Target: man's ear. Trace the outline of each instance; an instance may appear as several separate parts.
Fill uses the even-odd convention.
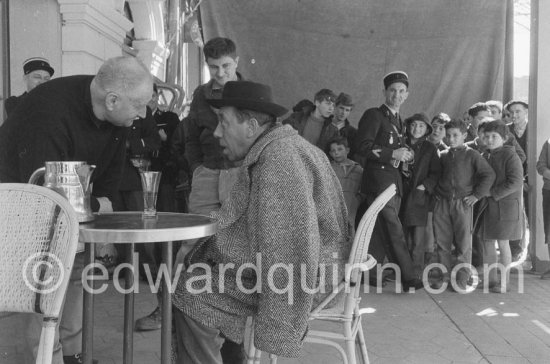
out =
[[[257,119],[253,118],[252,118],[247,121],[248,125],[248,129],[247,136],[250,137],[254,136],[260,127],[259,123],[258,123]]]
[[[105,98],[105,106],[107,110],[112,111],[113,111],[118,101],[119,96],[116,93],[112,92],[108,92]]]
[[[239,58],[239,56],[236,56],[234,59],[235,64],[236,62],[236,68],[238,66]]]

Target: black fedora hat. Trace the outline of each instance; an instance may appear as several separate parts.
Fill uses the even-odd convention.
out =
[[[226,106],[232,106],[241,109],[246,109],[260,112],[277,117],[284,115],[289,111],[286,108],[273,102],[271,89],[269,86],[248,81],[230,81],[225,84],[221,99],[208,99],[206,100],[212,107],[219,108]]]

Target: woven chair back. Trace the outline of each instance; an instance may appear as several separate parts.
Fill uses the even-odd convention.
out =
[[[31,312],[42,313],[46,317],[58,317],[62,306],[77,248],[79,227],[76,214],[67,200],[57,193],[44,187],[26,184],[0,183],[0,245],[1,249],[0,260],[0,312]]]

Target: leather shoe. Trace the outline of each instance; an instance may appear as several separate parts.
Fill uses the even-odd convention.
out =
[[[63,356],[63,360],[64,364],[82,364],[83,362],[82,354],[80,353],[77,354],[68,356]],[[98,360],[94,359],[92,359],[92,363],[94,364],[98,364]]]
[[[146,316],[136,320],[135,325],[135,331],[146,331],[157,330],[161,328],[162,324],[162,319],[161,310],[158,306],[153,312]]]
[[[403,290],[404,292],[408,292],[416,290],[423,289],[424,287],[423,281],[417,278],[413,278],[413,279],[405,281],[402,282]],[[411,289],[415,288],[414,289],[414,290]]]
[[[378,287],[378,282],[376,277],[369,277],[368,281],[368,285],[372,287]],[[382,280],[381,283],[381,287],[385,287],[387,283],[385,280]]]

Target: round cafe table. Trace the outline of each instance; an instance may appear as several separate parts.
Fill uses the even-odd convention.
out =
[[[127,244],[126,255],[126,261],[134,268],[134,243],[162,243],[162,260],[167,269],[169,280],[172,272],[172,241],[195,239],[215,234],[217,229],[217,221],[206,216],[193,214],[158,212],[157,218],[142,218],[142,212],[115,212],[113,213],[96,213],[93,221],[80,224],[79,242],[85,243],[85,267],[94,262],[95,258],[94,243],[118,243]],[[125,293],[124,316],[123,363],[128,364],[133,363],[134,296],[133,290],[134,282],[134,275],[139,273],[126,268],[125,281]],[[164,278],[163,283],[162,298],[161,363],[166,364],[170,363],[171,345],[171,298],[168,283]],[[82,351],[84,364],[92,364],[93,334],[93,307],[94,293],[85,288],[83,306],[83,344]]]

